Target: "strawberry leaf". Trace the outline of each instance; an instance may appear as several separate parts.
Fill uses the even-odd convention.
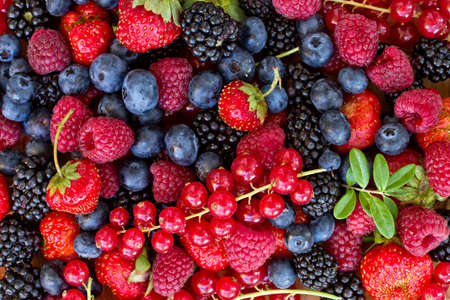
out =
[[[80,174],[77,171],[77,167],[80,163],[80,161],[69,161],[63,166],[62,171],[63,176],[61,176],[57,173],[52,177],[47,187],[48,190],[50,190],[50,196],[53,196],[57,190],[62,194],[64,194],[67,188],[71,187],[71,181],[76,180],[81,178]]]
[[[263,123],[267,115],[268,108],[263,95],[261,91],[256,87],[248,83],[243,83],[243,85],[238,89],[248,95],[247,102],[248,100],[249,107],[249,111],[254,112],[256,112],[256,115],[260,122]]]
[[[145,10],[151,11],[155,14],[160,15],[166,23],[173,22],[175,25],[180,26],[180,15],[182,11],[182,7],[179,0],[133,0],[133,8],[140,5],[144,5]]]
[[[183,8],[186,9],[190,8],[194,3],[199,2],[206,2],[213,3],[214,5],[222,7],[225,12],[232,18],[236,21],[241,22],[245,20],[246,18],[244,11],[241,8],[239,4],[239,0],[185,0],[184,3]]]

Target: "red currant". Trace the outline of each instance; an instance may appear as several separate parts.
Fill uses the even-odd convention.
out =
[[[108,252],[114,250],[117,246],[119,242],[119,236],[117,230],[110,225],[105,225],[97,232],[95,237],[96,245],[97,247],[103,251]]]
[[[297,181],[297,174],[293,170],[288,167],[284,166],[277,166],[271,170],[269,179],[272,184],[272,189],[277,193],[284,195],[288,194],[295,189],[295,185]]]
[[[412,18],[414,14],[415,5],[414,0],[394,0],[391,2],[390,9],[391,15],[394,20],[400,23],[402,23],[409,22]]]
[[[339,20],[343,15],[348,13],[347,9],[344,8],[340,6],[337,6],[328,11],[325,15],[325,23],[328,28],[331,32],[334,32],[337,24]]]
[[[175,207],[167,207],[160,212],[159,219],[159,223],[162,229],[170,233],[179,233],[183,231],[185,227],[186,223],[186,222],[184,214],[179,208]]]
[[[217,273],[212,271],[206,270],[201,270],[197,272],[196,272],[191,279],[191,287],[194,293],[202,297],[207,297],[213,295],[215,291],[215,285],[218,279],[219,279]]]
[[[63,274],[65,281],[69,284],[76,287],[82,285],[89,280],[89,269],[86,263],[78,259],[76,259],[67,263],[67,264],[64,269]]]
[[[275,218],[277,217],[283,212],[285,205],[284,201],[282,197],[275,193],[271,193],[266,195],[260,200],[259,205],[260,214],[267,218]]]
[[[133,224],[140,229],[147,229],[151,227],[155,224],[156,220],[156,212],[157,214],[156,208],[154,204],[148,201],[142,201],[137,204],[133,209],[133,215],[134,217]]]
[[[264,279],[267,275],[267,267],[268,266],[264,265],[257,269],[247,273],[236,273],[237,278],[241,284],[247,287],[254,287],[260,285],[264,280]]]
[[[174,239],[173,235],[163,230],[158,230],[160,231],[155,232],[152,237],[151,239],[151,243],[154,250],[159,253],[164,253],[168,251],[172,248],[174,243]]]
[[[205,187],[202,183],[198,182],[193,182],[186,185],[183,189],[181,193],[180,198],[186,206],[191,209],[197,209],[202,208],[206,204],[208,197],[208,193]]]
[[[187,291],[183,289],[179,291],[173,295],[173,300],[192,300],[194,299],[192,295]]]
[[[303,166],[303,163],[301,155],[294,149],[290,148],[285,148],[279,151],[278,151],[275,157],[275,161],[277,166],[285,166],[290,167],[293,171],[297,173],[301,171]]]
[[[377,29],[379,36],[378,36],[380,41],[387,41],[390,35],[390,25],[386,20],[380,19],[378,19],[376,20],[377,24]]]
[[[293,203],[297,204],[298,205],[306,205],[311,199],[313,195],[313,188],[310,182],[306,180],[301,179],[297,181],[294,191],[290,193],[290,197]]]
[[[263,172],[263,167],[261,163],[255,155],[249,154],[243,154],[235,158],[231,166],[231,170],[234,180],[240,183],[244,183],[248,184],[257,182],[262,176]]]
[[[450,19],[450,0],[440,0],[439,3],[439,7],[441,11],[447,18],[448,19]]]
[[[279,294],[275,295],[271,295],[269,296],[269,300],[300,300],[301,298],[301,296],[299,295],[292,295],[287,297],[287,295],[285,294]]]
[[[435,283],[427,283],[423,289],[422,295],[420,299],[423,300],[444,300],[446,299],[445,294],[446,296],[446,288],[442,287],[442,286]]]
[[[234,191],[235,184],[231,172],[223,168],[217,168],[219,169],[212,170],[207,176],[206,180],[206,184],[207,188],[211,193],[219,190],[224,190],[230,192]]]
[[[433,277],[436,282],[445,285],[449,285],[450,283],[450,262],[439,262],[441,263],[437,264],[434,270]]]
[[[208,200],[208,207],[210,211],[213,216],[222,219],[226,219],[232,217],[236,211],[237,207],[237,203],[234,195],[227,191],[220,190],[211,194]]]
[[[259,208],[259,202],[260,200],[256,198],[252,198],[249,200],[243,200],[239,202],[238,208],[236,214],[236,219],[244,224],[252,227],[260,224],[264,222],[264,218],[261,214]]]
[[[77,289],[70,289],[68,290],[67,290],[62,293],[62,297],[61,300],[86,300],[84,293]]]
[[[213,237],[211,232],[209,229],[209,223],[205,221],[199,221],[201,222],[196,222],[189,224],[187,232],[189,240],[195,245],[201,247],[207,246],[208,245],[213,241]]]
[[[125,246],[131,249],[137,250],[141,250],[144,246],[145,242],[145,237],[141,230],[140,230],[136,228],[130,228],[123,235],[121,240]]]
[[[263,174],[262,178],[257,182],[254,185],[255,188],[259,188],[266,185],[270,183],[270,171],[265,171]],[[267,193],[267,190],[264,190],[255,195],[258,196],[260,198],[264,197]],[[251,191],[252,190],[248,191],[251,192]],[[239,192],[238,195],[240,195]],[[251,187],[250,188],[251,190]]]
[[[123,227],[128,223],[129,219],[129,214],[127,210],[125,208],[121,207],[117,207],[111,211],[109,216],[110,222],[112,225],[118,228],[122,228]]]
[[[430,39],[439,37],[446,28],[447,24],[447,21],[443,14],[437,10],[433,8],[428,8],[421,13],[417,21],[417,28],[420,34],[426,38]]]
[[[414,24],[410,23],[401,24],[397,23],[391,27],[390,34],[390,39],[393,44],[400,46],[404,48],[409,48],[418,42],[419,38],[419,34]]]
[[[221,238],[226,237],[233,233],[235,229],[236,223],[235,225],[235,221],[233,218],[223,219],[218,219],[220,218],[213,217],[210,222],[210,229],[212,234],[216,237]]]
[[[226,276],[219,279],[216,283],[216,287],[215,287],[217,295],[220,299],[226,300],[235,298],[239,295],[240,291],[240,284],[231,277],[230,276]]]

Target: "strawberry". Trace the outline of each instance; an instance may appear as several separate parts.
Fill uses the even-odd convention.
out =
[[[425,133],[416,133],[416,139],[420,147],[424,150],[432,143],[438,141],[446,141],[450,142],[450,97],[446,97],[442,99],[443,108],[442,108],[438,122],[434,127],[434,128],[429,131]]]
[[[231,127],[241,131],[250,131],[260,127],[263,124],[266,117],[268,108],[261,91],[257,87],[239,80],[230,83],[225,86],[222,91],[219,102],[219,114],[223,121]]]
[[[368,293],[375,299],[412,299],[420,295],[426,283],[430,282],[432,275],[433,267],[431,258],[427,255],[417,257],[412,255],[407,251],[395,243],[373,247],[363,258],[360,267],[363,284]]]
[[[197,265],[202,268],[207,270],[218,271],[223,269],[228,266],[228,260],[224,250],[222,241],[214,241],[208,245],[204,247],[199,247],[193,244],[187,236],[186,234],[181,237],[181,242],[184,248],[188,253],[194,260]]]
[[[8,184],[5,177],[1,174],[0,175],[0,221],[6,216],[10,209],[10,200],[8,188]]]
[[[274,257],[292,257],[292,252],[287,249],[285,241],[285,230],[274,226],[269,223],[267,227],[274,237],[275,239],[275,251],[273,254]]]

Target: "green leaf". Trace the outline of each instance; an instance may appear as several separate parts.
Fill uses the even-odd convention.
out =
[[[132,7],[134,8],[141,5],[144,5],[145,0],[133,0],[133,2]]]
[[[214,4],[214,5],[222,7],[226,13],[230,15],[235,21],[242,22],[246,19],[246,17],[244,12],[241,8],[239,4],[239,0],[185,0],[183,6],[184,9],[187,9],[191,7],[194,3],[202,1],[203,2],[209,2]]]
[[[370,201],[370,207],[371,211],[375,224],[382,236],[388,239],[392,238],[395,233],[395,224],[394,219],[389,209],[385,203],[377,197],[373,197],[372,201]]]
[[[361,188],[365,188],[368,185],[370,178],[369,166],[366,158],[363,152],[358,149],[354,148],[350,150],[349,157],[350,167],[352,170],[353,177]]]
[[[413,164],[409,164],[396,171],[389,179],[388,185],[386,190],[388,190],[388,191],[397,189],[408,183],[414,176],[416,167],[417,166]]]
[[[137,259],[135,263],[135,269],[138,274],[143,274],[149,271],[151,266],[146,253],[146,252],[145,248],[144,250],[140,256]]]
[[[346,176],[346,181],[347,185],[352,186],[357,182],[354,179],[353,174],[351,168],[348,168]]]
[[[361,205],[364,211],[368,216],[372,216],[371,212],[370,211],[370,202],[372,197],[369,193],[365,192],[360,192],[358,197]]]
[[[344,219],[348,217],[353,211],[356,205],[356,196],[355,191],[351,189],[347,189],[347,191],[346,192],[336,204],[333,212],[336,219]]]
[[[57,189],[63,196],[66,190],[66,189],[70,187],[73,180],[77,180],[81,178],[81,175],[77,171],[77,167],[82,161],[74,161],[70,160],[61,169],[63,176],[60,176],[57,172],[51,179],[47,187],[47,190],[50,190],[50,196],[53,196]]]
[[[394,219],[396,219],[398,215],[398,208],[395,202],[390,198],[386,196],[383,196],[383,198],[384,202],[389,209]]]
[[[379,231],[380,230],[375,230],[374,233],[374,240],[375,244],[381,244],[387,241],[386,240],[386,239],[382,237]]]
[[[383,155],[379,154],[377,154],[374,161],[373,172],[374,180],[378,190],[383,191],[386,189],[389,179],[389,168],[386,160]]]
[[[404,201],[408,201],[411,199],[407,199],[403,198],[405,196],[412,193],[413,196],[412,197],[416,194],[416,188],[403,187],[405,188],[392,190],[386,192],[387,195],[398,198],[402,198],[397,200]]]

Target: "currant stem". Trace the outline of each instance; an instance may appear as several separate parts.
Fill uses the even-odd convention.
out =
[[[276,55],[277,58],[283,58],[291,55],[299,51],[299,49],[301,48],[298,47],[294,48],[286,52]]]
[[[359,188],[352,186],[346,185],[342,185],[348,189],[352,189],[357,191],[369,193],[369,194],[373,194],[386,195],[386,193],[374,190],[368,190]]]
[[[277,85],[279,85],[281,89],[281,78],[279,72],[278,67],[273,67],[274,74],[274,78],[271,84],[271,86],[269,90],[265,93],[263,95],[264,98],[269,95],[269,94],[273,92]]]
[[[55,135],[53,149],[53,156],[55,167],[59,176],[62,177],[64,177],[58,161],[57,148],[59,137],[64,126],[67,121],[74,111],[75,110],[71,109],[69,111],[62,120],[59,124]]]
[[[305,290],[295,289],[281,289],[279,290],[262,290],[257,292],[246,294],[242,294],[235,298],[235,300],[250,299],[251,299],[262,296],[275,295],[285,294],[289,296],[294,295],[308,295],[326,298],[336,300],[341,299],[340,297],[330,294],[322,292]]]
[[[383,8],[375,6],[369,4],[365,4],[365,0],[361,3],[355,1],[349,0],[325,0],[325,4],[327,2],[332,2],[342,4],[342,6],[347,5],[353,6],[355,8],[359,7],[362,8],[366,8],[371,10],[378,11],[384,14],[385,13],[390,14],[390,9],[388,8]]]
[[[88,281],[88,285],[86,286],[87,285],[83,283],[83,287],[85,288],[87,297],[85,298],[88,300],[93,300],[94,298],[91,294],[92,285],[92,281],[93,281],[91,277],[89,277]]]
[[[308,176],[321,173],[326,172],[327,172],[327,170],[322,168],[323,169],[317,169],[301,172],[298,174],[297,173],[297,178],[305,177]]]

